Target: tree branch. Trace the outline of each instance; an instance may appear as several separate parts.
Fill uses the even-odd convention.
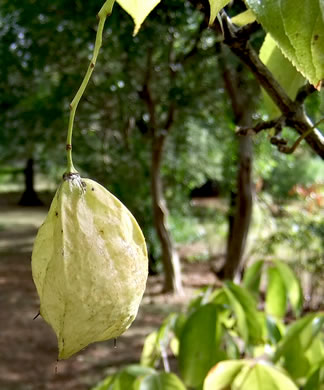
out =
[[[236,28],[231,22],[224,11],[222,11],[222,17],[224,33],[224,42],[231,50],[251,71],[255,77],[281,111],[285,120],[286,125],[296,130],[307,142],[316,153],[324,159],[324,138],[320,131],[315,128],[305,113],[303,103],[306,98],[314,89],[310,86],[306,86],[298,93],[295,101],[289,98],[285,91],[275,79],[271,72],[262,62],[257,54],[248,41],[250,32],[254,30],[246,27],[240,28]],[[264,124],[259,124],[259,129],[265,129]]]
[[[155,102],[151,92],[150,85],[152,74],[152,47],[149,47],[147,54],[147,60],[146,71],[142,88],[138,93],[140,98],[144,101],[147,107],[149,115],[149,120],[150,130],[154,137],[157,127],[155,111]]]
[[[281,116],[277,118],[272,120],[261,122],[260,122],[256,125],[253,127],[239,127],[235,132],[239,135],[255,135],[264,130],[267,130],[275,127],[280,123],[282,123],[283,117]]]

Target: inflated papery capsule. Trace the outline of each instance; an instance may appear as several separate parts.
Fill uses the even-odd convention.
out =
[[[135,219],[126,207],[115,197],[103,187],[91,179],[81,179],[78,174],[67,174],[57,191],[45,221],[39,230],[35,241],[32,256],[32,273],[40,300],[40,314],[53,328],[58,339],[59,359],[66,359],[91,343],[118,337],[129,327],[135,318],[144,292],[148,273],[148,259],[144,237]]]

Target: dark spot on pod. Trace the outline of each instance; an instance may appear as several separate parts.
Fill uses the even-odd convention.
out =
[[[91,191],[94,191],[94,188],[92,186]]]
[[[63,233],[63,230],[61,228],[61,233]]]
[[[39,315],[40,317],[40,312],[39,312],[34,316],[33,320],[37,319],[38,317]]]
[[[83,188],[86,188],[87,185],[86,184],[84,181],[81,181],[81,184]]]
[[[314,36],[314,40],[317,41],[319,37],[317,34]]]
[[[56,216],[58,216],[58,212],[56,210],[55,215]]]
[[[103,234],[104,232],[104,230],[100,230],[99,232]]]

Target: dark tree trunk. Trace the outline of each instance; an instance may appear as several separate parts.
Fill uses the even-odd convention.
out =
[[[237,178],[237,194],[235,198],[231,197],[231,208],[229,218],[229,228],[226,261],[221,276],[227,279],[233,279],[240,269],[245,248],[252,215],[253,197],[252,168],[253,147],[250,136],[239,136],[239,140],[238,161],[239,159]],[[220,61],[223,68],[223,75],[225,87],[229,96],[234,116],[235,123],[240,126],[247,126],[251,125],[252,118],[253,100],[249,93],[249,88],[247,88],[242,78],[242,74],[227,67],[226,62]]]
[[[239,144],[239,163],[237,183],[237,193],[234,216],[232,221],[229,226],[229,236],[226,260],[224,271],[224,277],[227,279],[233,279],[238,271],[239,271],[246,244],[252,214],[253,198],[252,171],[252,142],[249,135],[248,136],[240,137]]]
[[[231,244],[233,233],[234,224],[236,203],[237,203],[237,192],[233,190],[231,190],[230,193],[229,207],[228,218],[228,227],[227,244],[227,248],[226,253],[228,253],[230,244]]]
[[[27,162],[26,166],[24,170],[25,182],[25,190],[19,202],[19,205],[26,206],[39,206],[43,204],[34,189],[34,167],[33,169],[34,162],[32,158],[31,158],[27,160]]]
[[[158,136],[153,138],[152,147],[152,160],[151,177],[152,197],[155,229],[156,229],[162,248],[162,258],[164,269],[164,290],[178,294],[182,294],[183,290],[182,287],[180,261],[178,255],[173,246],[171,237],[167,227],[167,208],[163,194],[162,183],[160,172],[163,148],[165,137]]]

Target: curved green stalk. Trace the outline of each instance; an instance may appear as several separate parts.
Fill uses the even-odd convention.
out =
[[[67,173],[77,173],[73,165],[72,156],[72,136],[75,113],[80,100],[90,79],[95,66],[96,62],[102,42],[102,37],[104,25],[107,17],[111,14],[112,10],[115,0],[107,0],[102,7],[97,15],[99,20],[96,36],[95,44],[92,57],[89,66],[82,82],[77,92],[70,105],[70,113],[67,136],[66,144],[67,158]]]

